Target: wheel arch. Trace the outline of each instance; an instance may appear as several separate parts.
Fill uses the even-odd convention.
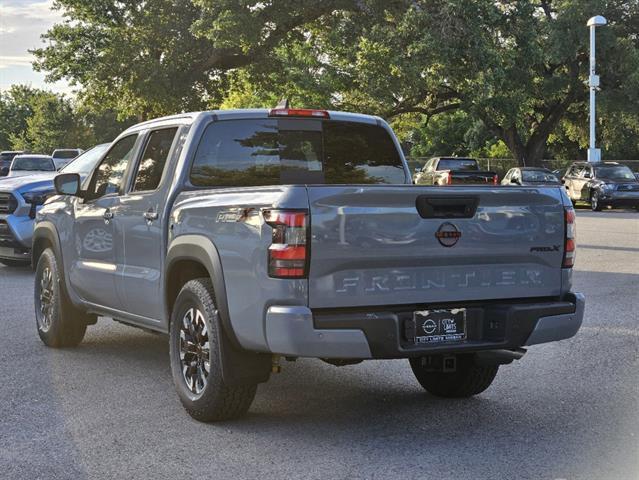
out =
[[[50,222],[42,222],[35,225],[32,240],[32,248],[31,265],[34,272],[39,258],[46,248],[52,248],[57,258],[61,260],[61,249],[56,227]],[[63,269],[63,265],[59,266]]]

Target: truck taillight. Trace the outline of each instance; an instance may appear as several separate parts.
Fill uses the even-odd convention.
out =
[[[268,272],[270,277],[277,278],[306,278],[308,274],[309,251],[307,246],[308,224],[308,211],[296,210],[281,210],[273,209],[263,211],[264,220],[272,229],[272,243],[268,250]]]
[[[574,264],[576,252],[576,228],[575,221],[576,217],[574,209],[571,207],[565,207],[565,238],[564,247],[563,268],[572,268]]]
[[[498,184],[498,175],[494,175],[493,178],[493,184],[496,185]]]
[[[452,184],[452,172],[449,171],[447,174],[447,183],[448,185]]]

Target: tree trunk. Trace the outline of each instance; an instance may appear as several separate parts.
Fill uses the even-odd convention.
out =
[[[512,126],[507,128],[502,128],[500,136],[513,155],[519,166],[527,166],[527,154],[526,147],[523,143],[515,127]]]
[[[512,126],[502,130],[501,138],[508,147],[519,166],[528,166],[541,167],[544,154],[546,150],[546,143],[549,135],[541,132],[535,132],[528,141],[524,144],[520,136],[515,127]]]

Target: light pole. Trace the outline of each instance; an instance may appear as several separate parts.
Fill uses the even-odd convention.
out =
[[[596,89],[600,86],[599,77],[595,72],[595,31],[597,27],[606,25],[607,21],[603,16],[597,15],[588,20],[587,25],[590,30],[590,69],[589,78],[590,100],[590,121],[589,138],[588,161],[595,163],[601,161],[601,150],[595,147],[595,99]]]

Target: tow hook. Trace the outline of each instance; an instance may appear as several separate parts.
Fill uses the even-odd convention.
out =
[[[455,356],[444,356],[442,360],[442,371],[445,373],[452,373],[456,371],[456,360],[457,360]]]
[[[281,373],[280,356],[281,355],[272,355],[271,372],[274,373]]]

